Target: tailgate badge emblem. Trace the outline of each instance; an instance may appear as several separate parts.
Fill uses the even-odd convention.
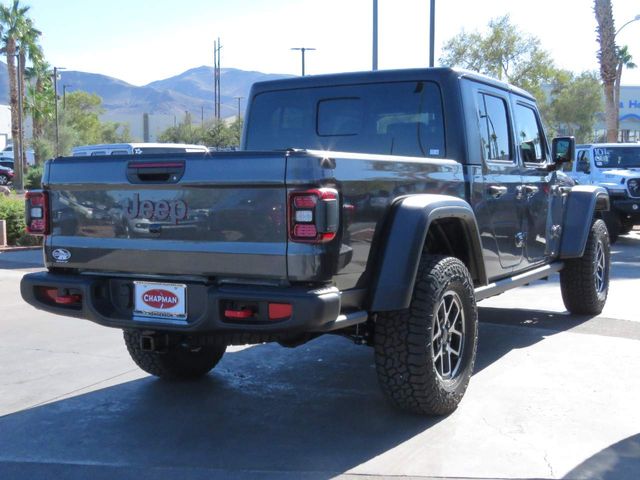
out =
[[[56,262],[64,263],[68,262],[71,257],[71,253],[68,249],[59,248],[52,251],[52,256]]]

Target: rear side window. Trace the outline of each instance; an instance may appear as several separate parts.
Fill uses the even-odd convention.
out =
[[[486,160],[511,160],[513,157],[512,153],[509,127],[509,123],[506,103],[504,99],[488,94],[480,93],[478,98],[480,129],[483,157]]]
[[[434,82],[413,81],[328,87],[310,89],[267,92],[257,95],[252,102],[247,128],[246,150],[280,150],[290,148],[299,148],[426,157],[445,157],[445,137],[440,90]]]
[[[521,158],[524,163],[540,163],[545,161],[545,155],[544,136],[536,114],[535,110],[527,106],[518,103],[515,108],[515,116],[517,128],[516,136],[519,144],[519,149]]]
[[[126,150],[112,150],[110,154],[111,155],[127,155],[129,152]]]

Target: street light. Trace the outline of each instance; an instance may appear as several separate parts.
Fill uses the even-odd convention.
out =
[[[58,93],[57,89],[58,71],[66,69],[63,67],[54,67],[53,73],[54,93],[55,117],[55,125],[56,143],[56,147],[55,149],[57,158],[59,155],[59,128],[58,105]]]
[[[237,118],[238,122],[240,121],[241,117],[241,100],[245,98],[241,96],[236,96],[235,99],[237,99],[238,104],[237,108],[238,108],[237,114]]]
[[[435,45],[434,47],[435,39],[435,0],[431,0],[430,3],[430,50],[429,63],[429,67],[434,67],[434,57]]]
[[[640,14],[638,15],[635,16],[635,17],[624,24],[617,30],[614,36],[614,38],[619,34],[621,30],[631,23],[636,21],[640,20]]]
[[[311,51],[316,50],[315,48],[303,47],[298,47],[294,48],[291,48],[291,50],[297,50],[301,51],[302,65],[302,76],[305,76],[305,52],[307,51]]]
[[[63,84],[63,110],[66,110],[66,89],[73,86],[69,84]]]
[[[374,71],[378,70],[378,0],[373,0],[373,30],[372,61],[372,70]]]

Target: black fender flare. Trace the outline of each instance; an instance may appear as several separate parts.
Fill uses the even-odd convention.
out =
[[[471,206],[461,198],[437,194],[418,194],[400,198],[392,205],[389,218],[382,233],[381,248],[377,250],[379,258],[371,286],[369,307],[370,311],[386,311],[402,309],[409,306],[417,273],[419,262],[430,226],[436,220],[447,218],[455,218],[460,220],[466,237],[467,246],[470,250],[468,257],[478,282],[484,286],[487,280],[478,226]]]
[[[608,211],[610,207],[609,194],[605,188],[597,185],[577,185],[572,187],[568,194],[564,215],[559,257],[562,259],[579,258],[583,256],[594,215],[598,211]]]

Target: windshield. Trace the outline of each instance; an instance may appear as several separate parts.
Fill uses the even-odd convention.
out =
[[[291,148],[301,148],[338,151],[429,157],[445,157],[445,141],[440,92],[438,86],[431,82],[406,82],[352,85],[267,92],[255,96],[251,107],[246,140],[246,150],[277,150]]]
[[[600,168],[619,168],[623,169],[632,168],[640,168],[640,146],[635,147],[600,147],[594,149],[594,157],[595,165]]]

